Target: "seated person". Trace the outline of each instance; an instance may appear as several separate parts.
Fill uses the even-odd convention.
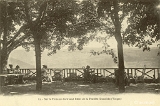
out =
[[[7,69],[7,70],[9,74],[13,74],[14,73],[14,69],[12,64],[9,64],[9,69]]]
[[[89,73],[90,69],[90,66],[87,65],[85,69],[83,69],[84,73],[84,79],[85,83],[87,81],[89,81],[90,77],[89,79],[90,75],[90,71]]]
[[[8,72],[7,71],[7,67],[6,64],[3,68],[3,74],[7,74]]]
[[[19,74],[20,72],[20,68],[18,64],[15,68],[14,72],[15,74]]]
[[[45,65],[43,65],[43,68],[41,70],[42,79],[44,77],[48,79],[46,80],[52,82],[52,78],[50,74],[49,76],[49,73],[47,71],[47,66]]]

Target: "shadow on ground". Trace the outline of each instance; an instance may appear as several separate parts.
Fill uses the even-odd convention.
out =
[[[36,84],[34,83],[26,84],[12,85],[4,86],[2,89],[4,97],[6,95],[20,95],[37,94],[44,95],[61,94],[97,94],[118,94],[118,88],[114,85],[116,84],[110,83],[94,83],[96,84],[91,83],[75,82],[53,82],[51,83],[43,83],[42,88],[42,90],[38,92],[38,91],[34,90],[36,89]],[[152,83],[148,84],[144,83],[145,84],[141,83],[137,84],[130,84],[130,86],[126,86],[126,93],[146,93],[159,94],[160,90],[160,84],[158,83],[159,84]]]

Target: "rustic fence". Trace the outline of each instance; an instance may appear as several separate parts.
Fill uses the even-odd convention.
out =
[[[160,68],[125,68],[125,71],[130,78],[132,81],[132,79],[134,80],[136,79],[137,81],[150,80],[152,82],[160,82]],[[52,77],[59,76],[60,76],[65,79],[73,81],[71,80],[79,80],[83,79],[83,77],[84,73],[83,68],[49,68],[48,71]],[[98,78],[103,79],[114,78],[115,76],[115,70],[118,68],[91,68],[90,71],[91,72],[95,74]],[[28,69],[20,69],[20,72],[24,74],[28,75],[29,78],[35,77],[36,75],[36,69],[32,68]]]

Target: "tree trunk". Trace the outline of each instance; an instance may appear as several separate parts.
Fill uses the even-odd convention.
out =
[[[2,70],[1,65],[1,42],[2,44],[1,39],[1,32],[0,34],[0,75],[2,73],[1,68]],[[0,94],[2,93],[1,89],[2,91],[1,86],[1,76],[0,79]],[[0,7],[0,9],[0,14],[2,11]],[[0,22],[2,20],[0,15]]]
[[[2,74],[2,70],[1,63],[1,46],[0,47],[0,74]],[[2,77],[0,77],[0,95],[2,92]],[[1,45],[1,41],[0,40],[0,45]]]
[[[1,51],[0,49],[0,74],[3,74],[3,70],[4,70],[7,64],[8,59],[9,55],[7,54],[7,50],[3,51],[5,50],[3,48],[2,50],[0,46]],[[4,84],[4,77],[0,77],[0,93],[2,93],[1,89],[2,90],[1,88]],[[7,70],[6,69],[6,71],[7,71]]]
[[[118,42],[118,60],[119,60],[118,64],[119,70],[118,71],[118,75],[119,79],[118,77],[119,81],[119,92],[121,93],[125,92],[125,87],[124,74],[124,64],[123,51],[123,47],[122,42]]]
[[[5,2],[5,6],[4,11],[5,11],[3,25],[4,29],[3,33],[4,31],[3,35],[4,33],[3,38],[3,42],[4,42],[3,44],[0,40],[0,47],[1,45],[0,50],[0,74],[4,73],[3,72],[3,65],[2,67],[3,62],[1,61],[3,61],[2,56],[3,56],[3,52],[2,47],[3,47],[3,49],[7,51],[7,47],[6,49],[7,46],[6,45],[8,33],[8,29],[7,16],[7,2]],[[2,91],[1,90],[3,89],[1,89],[3,82],[4,84],[4,80],[1,76],[0,78],[0,94]],[[1,37],[0,35],[0,39],[1,41]],[[2,44],[3,46],[1,46]],[[4,49],[4,47],[5,47],[5,48]]]
[[[38,35],[34,35],[37,37],[34,37],[35,47],[36,63],[36,90],[39,91],[42,89],[42,85],[41,72],[41,54],[40,43],[40,39],[36,36]]]
[[[3,74],[4,69],[6,72],[7,72],[6,68],[9,55],[7,55],[7,52],[5,56],[2,52],[3,50],[1,52],[0,61],[0,65],[1,73],[0,74]],[[0,79],[1,83],[0,81],[1,86],[5,86],[3,85],[5,84],[4,77],[0,77]],[[1,90],[0,92],[2,92]]]
[[[7,65],[10,52],[9,54],[8,51],[3,49],[1,53],[1,66],[3,71]]]
[[[119,87],[119,92],[121,93],[125,92],[125,86],[124,82],[125,84],[124,77],[124,62],[123,51],[123,47],[121,33],[121,25],[120,20],[118,14],[119,9],[118,6],[118,0],[115,0],[114,3],[114,11],[115,15],[114,13],[115,17],[114,15],[115,19],[115,23],[114,21],[115,27],[115,38],[117,42],[118,54],[118,69],[119,67],[118,72],[118,73],[119,85],[118,83]]]

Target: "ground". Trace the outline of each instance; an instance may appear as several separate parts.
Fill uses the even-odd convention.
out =
[[[136,84],[130,84],[132,85],[126,87],[126,92],[122,94],[118,94],[118,88],[112,83],[98,83],[92,84],[94,83],[73,82],[63,82],[65,83],[59,82],[54,82],[50,83],[43,83],[43,87],[41,91],[39,92],[35,91],[36,85],[35,83],[26,84],[12,85],[4,86],[3,89],[4,93],[0,96],[1,101],[0,106],[67,106],[86,106],[87,104],[93,106],[103,106],[107,105],[112,106],[150,106],[150,105],[154,106],[158,106],[159,103],[160,105],[159,97],[160,91],[160,83],[157,84],[153,83],[148,84],[144,83],[144,84],[140,83]]]
[[[3,95],[21,95],[38,94],[42,95],[67,94],[103,94],[118,94],[118,88],[114,85],[116,84],[110,83],[98,83],[92,84],[94,83],[75,82],[54,82],[50,83],[44,82],[42,86],[42,90],[39,92],[35,90],[36,86],[36,83],[35,83],[31,82],[33,83],[24,84],[12,85],[8,85],[3,87]],[[156,84],[157,83],[152,83],[148,84],[144,83],[139,83],[137,84],[130,84],[130,86],[126,86],[126,90],[125,93],[137,93],[154,94],[160,94],[160,83]]]

